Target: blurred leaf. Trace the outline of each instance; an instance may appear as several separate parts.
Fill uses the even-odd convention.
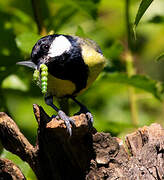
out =
[[[114,42],[110,48],[108,50],[108,57],[113,60],[119,59],[117,58],[120,56],[124,49],[122,44],[120,42],[116,41],[117,42]]]
[[[156,59],[156,61],[160,61],[160,60],[164,59],[164,53],[160,54]]]
[[[137,13],[135,20],[134,25],[137,26],[142,17],[150,5],[153,1],[154,0],[142,0],[141,2],[138,10]]]
[[[14,40],[15,36],[14,32],[12,27],[13,27],[12,21],[13,15],[12,17],[9,13],[1,12],[0,10],[0,28],[1,34],[0,39],[0,67],[2,67],[6,68],[8,72],[10,71],[9,68],[11,69],[15,63],[17,58],[18,58],[20,54],[19,53],[19,49],[18,49]],[[0,74],[3,76],[3,73]],[[0,78],[1,80],[1,76]],[[5,71],[4,72],[5,74]]]
[[[5,158],[13,161],[13,163],[15,163],[21,170],[27,179],[36,180],[36,177],[34,173],[28,164],[29,163],[27,163],[23,161],[17,156],[4,149],[3,150],[1,156],[3,158]]]
[[[22,52],[26,54],[30,54],[32,49],[32,48],[38,39],[40,39],[40,36],[37,34],[29,32],[25,32],[27,33],[23,33],[17,36],[16,38],[16,42],[17,46]]]
[[[97,16],[98,4],[100,1],[101,0],[73,0],[74,4],[75,2],[76,4],[81,10],[85,11],[90,14],[92,18],[96,19]]]
[[[24,13],[26,12],[17,8],[14,9],[14,13],[15,19],[16,17],[18,21],[25,24],[30,25],[31,24],[33,19],[28,15],[30,14]]]
[[[95,122],[95,126],[97,127],[96,129],[101,132],[101,131],[105,132],[109,132],[113,135],[111,136],[116,136],[121,132],[126,130],[127,129],[133,128],[133,126],[131,122],[127,123],[129,122],[123,122],[125,121],[119,122],[115,122],[109,121],[111,122],[105,121],[102,119],[102,121],[97,121]],[[124,114],[121,114],[119,111],[119,115],[122,115]]]
[[[80,25],[79,27],[78,25],[77,30],[75,34],[78,36],[82,37],[86,37],[86,35],[82,27]]]
[[[109,59],[106,66],[104,70],[107,72],[124,71],[125,67],[124,63],[125,62],[121,61],[120,56],[124,49],[123,45],[120,42],[116,41],[109,47],[111,48],[107,48],[104,53],[106,58],[107,56]]]
[[[134,31],[135,33],[135,29],[138,24],[140,21],[142,17],[150,5],[153,1],[154,0],[142,0],[140,4],[139,8],[137,12],[137,14],[135,18],[134,27]]]
[[[164,16],[157,15],[153,17],[151,17],[153,18],[148,21],[151,23],[155,23],[156,24],[160,23],[164,23]]]
[[[48,26],[49,26],[49,29],[54,29],[55,31],[55,32],[59,30],[59,29],[70,21],[78,11],[76,10],[78,9],[73,6],[67,4],[59,8],[54,16],[50,17],[50,21],[48,22],[50,22]]]
[[[127,74],[119,73],[115,73],[111,74],[108,74],[104,76],[107,78],[108,82],[118,83],[122,83],[128,85],[130,85],[136,88],[139,88],[150,93],[156,97],[156,98],[161,99],[163,87],[162,86],[160,83],[143,75],[134,75],[130,77],[129,78]]]
[[[68,0],[70,1],[66,0],[62,0],[64,1],[59,0],[53,0],[56,2],[62,3],[64,2],[64,4],[71,4],[69,5],[73,6],[79,10],[87,12],[93,19],[96,19],[97,16],[98,4],[100,1],[101,0]]]
[[[27,91],[28,89],[28,88],[24,82],[20,79],[19,80],[18,76],[14,75],[11,75],[9,76],[5,79],[4,80],[2,83],[2,88],[19,89],[17,90]]]

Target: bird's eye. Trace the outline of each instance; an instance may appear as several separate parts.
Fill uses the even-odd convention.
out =
[[[46,52],[49,48],[49,45],[45,44],[43,44],[42,46],[41,44],[41,49],[45,50]]]

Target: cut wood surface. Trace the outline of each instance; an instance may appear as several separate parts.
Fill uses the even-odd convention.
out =
[[[125,139],[125,146],[121,139],[112,136],[108,133],[103,133],[97,132],[95,128],[89,128],[87,119],[84,113],[77,116],[73,116],[76,126],[72,128],[73,133],[71,137],[66,129],[66,127],[63,120],[59,120],[54,118],[51,121],[50,118],[39,105],[34,105],[34,112],[38,125],[37,139],[35,147],[31,145],[24,135],[20,131],[15,122],[5,113],[0,113],[0,139],[4,148],[20,157],[22,160],[27,162],[31,167],[39,180],[51,179],[52,180],[107,180],[114,180],[118,179],[125,180],[157,180],[164,179],[164,129],[158,124],[154,124],[140,128],[133,133],[127,135]],[[18,176],[16,179],[25,179],[18,167],[8,160],[0,159],[0,179],[5,180],[4,174],[10,175],[11,179],[13,179]]]

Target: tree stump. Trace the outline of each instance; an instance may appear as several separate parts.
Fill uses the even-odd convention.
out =
[[[9,151],[15,154],[28,163],[31,167],[39,180],[51,179],[52,180],[114,180],[118,179],[123,180],[155,180],[164,179],[164,129],[158,124],[153,124],[148,127],[139,128],[136,132],[126,135],[125,146],[120,138],[113,137],[108,133],[98,133],[95,128],[89,128],[88,121],[84,113],[73,117],[76,126],[72,128],[73,135],[70,137],[63,120],[58,120],[54,118],[50,121],[49,117],[40,106],[34,104],[34,112],[38,125],[37,141],[35,147],[32,146],[21,132],[13,120],[4,113],[0,113],[0,138],[3,146]],[[25,178],[18,167],[8,160],[0,159],[0,179],[5,180],[10,176],[10,179],[16,179],[21,180]]]

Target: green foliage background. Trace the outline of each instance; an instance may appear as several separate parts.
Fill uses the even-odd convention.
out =
[[[56,33],[78,35],[88,37],[97,42],[108,60],[108,64],[104,71],[90,89],[81,96],[78,99],[86,105],[94,115],[94,125],[98,131],[110,132],[114,136],[122,137],[126,134],[133,131],[137,127],[150,124],[156,122],[163,124],[164,108],[163,98],[164,62],[160,61],[156,61],[157,57],[163,58],[164,46],[164,4],[163,0],[138,0],[134,1],[126,0],[58,0],[36,1],[42,21],[42,26],[39,33],[37,24],[34,17],[34,10],[32,6],[32,1],[8,0],[0,1],[0,111],[5,111],[14,119],[22,131],[30,141],[31,143],[35,144],[37,125],[33,113],[32,104],[36,103],[42,106],[50,115],[54,114],[53,110],[45,105],[41,91],[32,81],[32,70],[24,67],[16,66],[16,62],[30,58],[31,48],[40,37],[53,30]],[[31,170],[28,165],[15,156],[4,150],[2,150],[1,156],[9,158],[18,164],[22,169],[28,179],[35,179]],[[71,114],[76,112],[79,108],[71,101]]]

